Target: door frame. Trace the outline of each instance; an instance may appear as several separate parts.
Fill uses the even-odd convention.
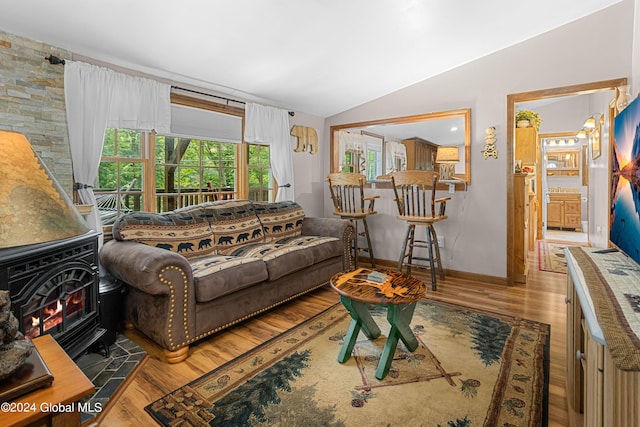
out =
[[[511,94],[507,94],[507,118],[506,116],[507,146],[506,154],[507,160],[507,191],[506,234],[507,277],[506,278],[507,285],[511,286],[515,285],[514,274],[515,268],[514,245],[514,200],[513,195],[514,187],[513,180],[514,176],[515,128],[515,107],[517,103],[559,97],[577,95],[585,95],[601,91],[614,90],[619,87],[627,85],[627,77],[615,79],[574,85],[534,91]]]

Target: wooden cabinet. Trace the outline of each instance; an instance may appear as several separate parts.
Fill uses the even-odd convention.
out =
[[[516,173],[514,176],[514,249],[513,254],[515,261],[515,281],[519,283],[526,283],[528,272],[528,253],[530,249],[535,243],[536,236],[537,202],[535,194],[531,192],[530,180],[535,178],[533,176],[522,173]]]
[[[525,165],[533,166],[537,165],[540,151],[537,129],[534,127],[527,128],[516,128],[515,153],[515,160],[522,160],[522,164]]]
[[[549,202],[547,205],[547,221],[546,226],[548,227],[573,229],[577,231],[581,231],[581,193],[549,193]]]
[[[534,192],[529,191],[528,198],[529,198],[528,211],[528,215],[527,232],[528,250],[531,251],[535,250],[535,247],[537,239],[538,207],[538,200]],[[529,180],[536,179],[534,178],[529,178]],[[529,185],[529,189],[531,188]]]
[[[608,348],[593,308],[593,304],[580,266],[572,256],[568,255],[567,296],[565,300],[567,304],[567,350],[566,391],[572,427],[640,426],[640,371],[623,371],[617,368]]]
[[[407,170],[426,170],[431,171],[435,170],[435,161],[438,145],[426,140],[416,137],[408,139],[402,140],[402,144],[404,144],[406,148]]]

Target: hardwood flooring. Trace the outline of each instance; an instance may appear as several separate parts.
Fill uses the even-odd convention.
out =
[[[108,427],[127,426],[152,426],[157,424],[144,410],[145,406],[166,394],[195,379],[338,302],[338,296],[329,287],[324,287],[215,335],[190,348],[188,359],[182,363],[169,365],[161,361],[161,352],[158,347],[134,331],[128,331],[127,335],[145,349],[150,356],[117,398],[98,419],[99,425]],[[549,404],[549,427],[568,426],[569,422],[565,390],[566,348],[566,315],[565,311],[566,275],[538,270],[536,253],[531,251],[528,284],[510,287],[448,277],[437,285],[439,290],[427,292],[430,298],[511,314],[546,323],[551,325]]]

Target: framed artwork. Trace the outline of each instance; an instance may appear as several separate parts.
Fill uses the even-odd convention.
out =
[[[602,124],[603,116],[601,116],[600,120],[598,120],[595,127],[592,132],[590,137],[591,141],[592,157],[592,161],[600,157],[602,153],[601,152],[601,138]]]
[[[640,186],[640,118],[640,98],[637,98],[615,117],[614,134],[610,159],[611,178],[610,183],[610,226],[609,237],[610,243],[627,254],[638,263],[640,263],[640,195],[637,190]]]

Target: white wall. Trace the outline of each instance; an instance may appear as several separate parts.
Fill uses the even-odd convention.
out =
[[[609,130],[610,124],[608,112],[610,98],[605,94],[595,94],[590,97],[591,101],[591,110],[595,112],[601,112],[605,114],[605,122],[602,129],[601,142],[601,156],[593,161],[590,150],[589,171],[589,240],[593,246],[604,247],[608,246],[609,232],[609,196],[610,170],[609,166],[610,152],[610,135]]]
[[[471,107],[472,114],[471,184],[466,192],[457,192],[447,207],[449,219],[437,225],[439,234],[445,237],[445,248],[442,254],[445,268],[498,277],[506,277],[506,130],[506,95],[510,94],[630,76],[634,0],[626,0],[607,9],[520,44],[360,106],[326,120],[323,144],[329,146],[328,130],[331,125]],[[378,215],[373,217],[370,226],[377,258],[397,260],[404,225],[396,220],[391,190],[375,190],[381,197],[378,203]],[[484,129],[495,125],[499,158],[484,160],[480,153],[484,145]],[[595,188],[606,179],[596,172],[593,177]],[[323,155],[325,174],[329,172],[329,154]],[[324,203],[325,216],[331,216],[331,206]],[[324,184],[324,198],[328,201],[328,190]]]
[[[290,126],[300,125],[314,128],[318,135],[318,152],[312,155],[308,149],[304,152],[293,152],[293,156],[295,187],[295,200],[304,208],[306,216],[317,217],[324,217],[324,208],[323,189],[325,185],[326,172],[323,166],[323,158],[329,156],[329,144],[325,142],[325,138],[324,119],[318,117],[300,113],[296,113],[290,120]],[[297,145],[297,138],[292,137],[292,151]]]

